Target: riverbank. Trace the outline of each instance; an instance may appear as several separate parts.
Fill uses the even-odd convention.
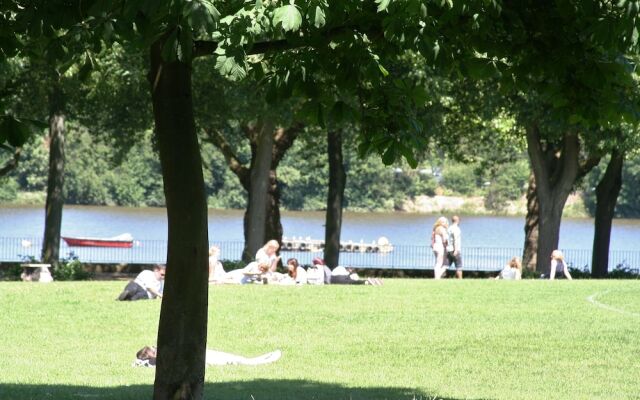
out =
[[[430,214],[443,214],[448,215],[454,213],[471,216],[525,216],[527,212],[525,195],[516,201],[509,201],[502,211],[490,210],[486,208],[484,198],[480,196],[471,196],[467,197],[459,196],[437,195],[433,196],[417,196],[412,199],[407,199],[398,207],[394,210],[379,210],[383,212],[397,211],[409,213]],[[571,194],[568,199],[563,214],[564,218],[582,218],[589,217],[582,196],[578,194]],[[46,200],[46,192],[20,192],[16,201],[7,204],[18,206],[27,206],[40,205],[44,207]],[[347,208],[345,211],[363,212],[366,210],[351,210]],[[301,210],[305,211],[318,211],[316,210]]]
[[[444,214],[448,215],[454,213],[477,216],[491,215],[510,216],[525,216],[527,212],[526,196],[524,196],[517,200],[508,202],[502,211],[489,210],[485,206],[484,198],[480,196],[465,197],[455,196],[436,195],[434,196],[417,196],[413,199],[406,199],[398,211],[427,214]],[[589,217],[582,196],[578,194],[573,194],[568,197],[565,207],[563,217],[570,218],[580,218]]]

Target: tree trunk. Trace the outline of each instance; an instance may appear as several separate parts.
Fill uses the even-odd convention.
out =
[[[549,258],[552,251],[558,248],[560,227],[563,209],[567,199],[579,174],[579,141],[576,132],[568,132],[564,134],[561,146],[557,148],[548,143],[543,143],[537,125],[533,124],[527,128],[527,147],[533,172],[535,176],[536,192],[539,204],[539,228],[538,245],[536,257],[536,269],[548,275],[550,264]]]
[[[45,212],[45,222],[42,255],[42,261],[57,266],[59,259],[59,253],[62,217],[64,201],[64,178],[65,156],[64,148],[65,122],[65,94],[57,82],[53,88],[49,98],[50,117],[49,122],[49,163]]]
[[[328,141],[329,181],[325,229],[325,245],[324,254],[325,264],[332,269],[339,265],[340,243],[343,201],[346,182],[346,174],[343,162],[342,143],[342,134],[340,130],[330,130],[327,137]]]
[[[618,149],[614,149],[604,175],[596,188],[596,197],[597,201],[596,205],[594,229],[595,229],[592,258],[592,277],[597,278],[603,278],[607,276],[609,267],[609,251],[612,221],[618,196],[620,192],[622,183],[622,170],[624,159],[624,153]]]
[[[256,155],[252,163],[250,175],[250,179],[249,202],[246,214],[245,223],[245,233],[246,237],[243,255],[243,260],[247,261],[253,260],[258,249],[264,245],[265,241],[265,228],[267,220],[267,209],[270,202],[268,198],[271,177],[270,176],[273,151],[273,125],[268,122],[262,125],[256,143]]]
[[[293,144],[298,135],[305,127],[301,124],[294,124],[289,129],[279,128],[274,131],[273,144],[266,202],[266,218],[264,226],[264,242],[274,239],[281,243],[283,234],[280,211],[280,190],[277,178],[277,167],[287,151]],[[250,251],[248,245],[249,241],[250,221],[252,202],[252,189],[251,178],[255,171],[257,163],[260,133],[264,127],[254,127],[246,125],[242,128],[250,142],[252,158],[249,168],[244,167],[223,135],[214,130],[207,131],[208,140],[216,146],[223,154],[230,169],[238,178],[243,188],[247,191],[249,200],[244,217],[244,228],[245,246],[242,257],[243,261],[249,262],[254,259],[255,251]]]
[[[207,330],[208,270],[208,249],[207,210],[200,152],[194,121],[191,87],[191,66],[180,61],[164,62],[161,55],[163,39],[152,45],[150,56],[151,62],[149,78],[151,85],[155,130],[161,161],[168,220],[168,244],[166,277],[158,330],[158,354],[154,388],[154,399],[201,399],[203,395]]]
[[[529,177],[528,187],[526,196],[527,202],[527,211],[525,223],[525,237],[522,261],[523,267],[531,271],[536,271],[537,254],[539,231],[539,205],[536,193],[535,177],[532,171]]]

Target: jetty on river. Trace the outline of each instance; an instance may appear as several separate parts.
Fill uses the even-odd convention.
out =
[[[385,236],[381,236],[377,240],[367,243],[362,240],[359,242],[355,242],[351,240],[340,242],[339,252],[368,253],[388,253],[393,251],[394,247]],[[292,251],[319,252],[324,250],[325,244],[323,240],[299,237],[293,237],[291,238],[283,237],[281,249],[283,251]]]

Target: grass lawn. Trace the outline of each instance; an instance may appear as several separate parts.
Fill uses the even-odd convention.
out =
[[[208,347],[251,357],[277,348],[283,351],[282,359],[271,365],[208,367],[206,374],[206,399],[279,399],[403,399],[414,400],[451,399],[640,399],[640,281],[527,281],[387,279],[384,286],[323,286],[283,287],[266,285],[210,286]],[[47,284],[0,281],[0,399],[151,399],[154,369],[131,367],[136,351],[144,345],[155,343],[161,301],[115,302],[125,282],[56,282]]]

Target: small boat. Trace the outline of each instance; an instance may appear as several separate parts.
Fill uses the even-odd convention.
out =
[[[339,252],[367,253],[387,253],[392,252],[394,248],[387,238],[383,236],[370,243],[365,243],[364,241],[356,242],[351,241],[345,242],[340,242],[339,248]],[[318,252],[323,250],[325,246],[324,240],[311,239],[310,237],[302,238],[303,237],[298,238],[294,237],[290,239],[283,237],[282,242],[282,251],[289,251]]]
[[[80,237],[68,237],[62,236],[62,239],[66,242],[68,246],[87,247],[106,247],[127,248],[131,248],[133,245],[133,239],[132,235],[128,233],[109,238]]]

